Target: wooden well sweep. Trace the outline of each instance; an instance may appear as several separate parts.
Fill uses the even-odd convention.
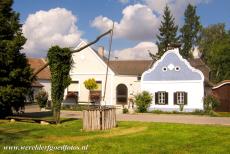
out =
[[[110,129],[116,127],[116,109],[113,107],[94,107],[83,111],[83,130],[90,131],[99,130],[103,130]]]

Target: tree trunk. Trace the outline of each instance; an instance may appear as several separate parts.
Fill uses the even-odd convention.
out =
[[[53,108],[53,116],[56,123],[57,124],[61,123],[60,122],[60,109],[58,108]]]

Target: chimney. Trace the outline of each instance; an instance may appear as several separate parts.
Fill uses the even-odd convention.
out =
[[[98,55],[103,58],[104,56],[104,47],[103,46],[99,46],[98,49]]]

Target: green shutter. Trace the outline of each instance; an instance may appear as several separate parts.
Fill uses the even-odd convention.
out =
[[[187,94],[188,93],[184,92],[184,97],[185,101],[184,99],[184,104],[187,105]]]
[[[177,105],[177,92],[174,92],[174,105]]]
[[[165,104],[168,104],[168,92],[165,92],[165,100],[166,100]]]
[[[159,104],[158,99],[158,92],[155,92],[155,104]]]

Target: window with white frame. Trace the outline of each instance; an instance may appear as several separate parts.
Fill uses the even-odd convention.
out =
[[[164,105],[168,104],[168,93],[164,91],[158,91],[160,92],[156,92],[155,95],[155,103],[159,105]]]
[[[178,92],[177,95],[177,104],[184,104],[185,99],[184,98],[184,92]]]
[[[175,92],[174,95],[174,104],[183,105],[187,104],[187,93],[185,92]]]

